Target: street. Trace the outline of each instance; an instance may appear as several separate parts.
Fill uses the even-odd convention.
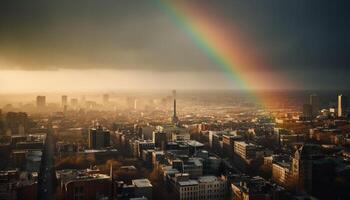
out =
[[[46,200],[53,199],[53,185],[55,177],[54,166],[54,146],[53,141],[52,130],[50,127],[47,136],[44,150],[42,163],[39,175],[38,186],[38,199],[41,200]]]

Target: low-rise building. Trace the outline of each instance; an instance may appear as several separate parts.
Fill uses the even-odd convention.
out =
[[[136,180],[132,180],[132,183],[135,187],[135,192],[134,190],[135,197],[145,197],[150,200],[152,199],[152,189],[153,187],[151,183],[148,179],[134,179]]]
[[[110,176],[104,174],[100,174],[98,170],[61,170],[56,172],[57,179],[61,182],[61,190],[63,194],[65,199],[69,200],[82,199],[91,200],[103,198],[111,196],[111,185],[112,181]]]
[[[226,199],[228,192],[227,181],[224,179],[220,177],[210,176],[203,176],[198,178],[199,188],[199,199],[202,200],[221,200]]]
[[[274,185],[260,177],[250,177],[243,180],[237,182],[233,182],[231,185],[233,199],[236,200],[274,200],[283,199],[283,195],[285,191],[282,187]]]

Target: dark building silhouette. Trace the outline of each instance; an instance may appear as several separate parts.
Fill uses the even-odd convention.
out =
[[[162,149],[160,150],[164,150],[166,149],[167,139],[167,134],[165,132],[159,131],[155,131],[153,132],[153,136],[152,138],[155,145],[155,147]]]
[[[176,90],[173,90],[173,110],[172,123],[174,124],[178,124],[179,122],[179,118],[177,117],[176,108],[177,104],[176,106]]]
[[[106,129],[101,126],[97,126],[96,128],[91,128],[89,131],[89,148],[92,149],[102,149],[110,146],[110,134],[109,130]]]
[[[316,117],[318,114],[320,109],[320,105],[319,96],[315,94],[314,94],[310,95],[310,97],[309,102],[312,108],[312,117]]]
[[[311,104],[304,104],[303,107],[303,116],[301,116],[305,119],[309,119],[307,120],[311,119],[314,115],[313,110],[313,108]]]
[[[6,127],[11,130],[11,134],[15,135],[18,134],[25,134],[26,131],[28,127],[28,116],[26,113],[22,112],[17,112],[19,113],[13,112],[8,112],[6,115]]]

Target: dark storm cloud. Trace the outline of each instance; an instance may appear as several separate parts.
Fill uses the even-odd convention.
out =
[[[164,70],[173,69],[202,68],[210,62],[195,46],[185,34],[175,26],[152,1],[123,1],[101,0],[67,1],[63,0],[55,1],[36,1],[32,0],[22,1],[1,1],[0,8],[0,63],[5,67],[18,67],[24,69],[31,69],[82,68],[146,69]]]
[[[0,60],[3,68],[19,67],[23,69],[90,68],[100,68],[166,70],[210,69],[213,64],[208,59],[178,27],[159,9],[153,1],[138,0],[132,1],[93,0],[75,1],[58,0],[34,1],[0,0]],[[311,74],[313,70],[330,71],[336,72],[337,68],[346,72],[350,62],[349,50],[350,42],[349,10],[350,6],[348,1],[303,0],[289,1],[272,0],[268,1],[256,0],[241,0],[223,1],[199,0],[195,3],[206,4],[240,27],[242,33],[247,33],[255,45],[256,51],[262,55],[270,66],[275,70],[281,70],[294,72],[299,71]]]
[[[237,24],[243,33],[248,33],[256,47],[257,51],[264,55],[267,61],[272,65],[276,67],[285,68],[315,69],[320,68],[347,68],[350,63],[350,57],[347,52],[350,46],[350,28],[349,24],[350,20],[350,2],[345,0],[336,1],[318,0],[303,0],[289,1],[271,0],[267,1],[257,0],[249,1],[226,1],[220,4],[212,3],[216,8],[222,11],[221,14],[225,15]]]

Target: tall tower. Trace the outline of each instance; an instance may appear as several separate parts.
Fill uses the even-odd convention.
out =
[[[176,114],[176,90],[173,90],[172,94],[173,93],[174,104],[173,105],[173,112],[172,123],[177,124],[178,124],[179,120]]]
[[[37,108],[44,108],[46,105],[46,96],[37,96],[36,100]]]
[[[347,116],[348,108],[348,101],[347,97],[341,94],[339,95],[338,96],[338,117],[345,117]]]
[[[316,117],[318,115],[320,108],[319,96],[315,94],[311,94],[310,97],[310,104],[312,107],[312,113],[313,117]]]
[[[68,97],[65,95],[64,94],[61,98],[61,102],[62,106],[63,107],[67,106],[68,102]]]
[[[103,97],[103,104],[106,105],[109,103],[109,95],[108,94],[104,94]]]

